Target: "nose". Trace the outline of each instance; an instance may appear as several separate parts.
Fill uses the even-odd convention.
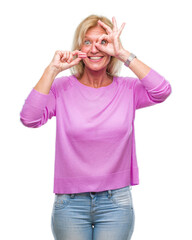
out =
[[[93,53],[97,53],[98,51],[98,50],[95,45],[95,43],[93,43],[91,47],[91,52]]]

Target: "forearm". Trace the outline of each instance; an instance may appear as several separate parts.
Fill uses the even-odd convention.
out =
[[[142,79],[150,72],[151,68],[142,62],[137,58],[134,58],[130,63],[129,67],[135,74],[140,80]],[[124,63],[128,58],[130,54],[130,52],[126,50],[125,50],[119,55],[118,59],[122,61]]]
[[[41,93],[45,94],[49,94],[50,89],[55,78],[57,74],[57,72],[49,65],[44,71],[43,75],[42,76],[38,82],[35,86],[34,89]]]

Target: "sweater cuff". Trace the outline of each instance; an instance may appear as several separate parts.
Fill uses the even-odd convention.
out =
[[[151,68],[150,72],[142,79],[140,80],[141,82],[145,87],[145,88],[149,91],[155,90],[154,89],[159,87],[162,83],[166,81],[165,78],[158,73],[154,70]]]
[[[48,100],[49,94],[47,94],[41,93],[36,90],[33,88],[27,98],[25,102],[32,106],[37,107],[35,108],[43,109],[46,105]]]

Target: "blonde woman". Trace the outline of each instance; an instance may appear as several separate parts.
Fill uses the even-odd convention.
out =
[[[53,206],[51,226],[55,240],[127,240],[131,238],[134,229],[135,219],[131,189],[135,185],[139,184],[139,175],[136,154],[134,126],[135,110],[163,102],[171,93],[170,83],[161,75],[138,59],[135,55],[122,46],[120,39],[125,23],[118,29],[115,17],[112,18],[112,22],[106,17],[94,15],[90,15],[81,22],[75,32],[72,51],[56,51],[52,60],[45,70],[41,78],[26,99],[20,115],[21,122],[27,127],[36,128],[42,126],[55,115],[57,127],[56,138],[54,187],[55,199]],[[137,77],[120,77],[118,73],[123,63],[125,68],[129,67]],[[71,76],[55,77],[61,72],[71,68]]]

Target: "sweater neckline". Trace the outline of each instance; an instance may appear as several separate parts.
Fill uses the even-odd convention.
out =
[[[113,80],[112,83],[108,84],[110,85],[100,87],[98,88],[91,87],[86,85],[82,83],[77,79],[75,75],[72,75],[73,82],[80,87],[80,88],[89,90],[90,91],[94,91],[96,92],[104,90],[108,89],[107,90],[112,88],[116,80],[116,76],[113,76]]]

